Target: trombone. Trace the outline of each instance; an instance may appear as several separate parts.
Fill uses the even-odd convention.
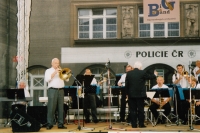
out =
[[[70,69],[68,68],[63,68],[63,69],[59,66],[60,71],[59,72],[59,76],[62,80],[66,80],[70,78],[72,74]]]

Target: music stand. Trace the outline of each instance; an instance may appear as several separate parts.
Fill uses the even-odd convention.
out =
[[[160,88],[156,89],[149,90],[151,91],[156,91],[156,95],[155,93],[154,98],[158,98],[161,99],[163,97],[170,97],[169,93],[168,88]],[[171,124],[171,122],[168,117],[164,114],[161,108],[159,108],[159,115],[156,120],[156,123],[153,125],[157,125],[158,119],[161,118],[162,118],[162,116],[166,118],[168,122],[170,122]]]
[[[82,96],[83,100],[83,106],[82,104],[83,108],[83,126],[81,129],[80,124],[80,119],[78,118],[79,122],[78,122],[79,124],[78,129],[81,130],[89,130],[93,131],[95,129],[93,128],[88,128],[84,127],[84,96],[85,86],[87,87],[88,85],[89,87],[94,77],[94,75],[77,75],[76,78],[74,76],[75,82],[74,80],[73,86],[76,85],[77,85],[77,93],[78,91],[78,86],[77,81],[79,84],[80,85],[81,85],[83,89],[82,90],[83,92],[81,96]],[[78,109],[78,116],[79,118],[79,98],[77,95]],[[73,131],[72,129],[71,131]]]
[[[200,90],[192,89],[191,88],[191,92],[192,100],[194,100],[194,101],[190,101],[190,102],[194,102],[194,103],[191,103],[194,104],[195,107],[195,104],[195,99],[200,99]],[[200,117],[195,114],[197,113],[195,113],[191,115],[191,122],[195,121],[195,122],[200,120]],[[190,99],[190,90],[183,90],[184,95],[185,99]],[[194,108],[191,106],[190,106],[190,108]],[[197,120],[195,119],[198,118]],[[191,110],[193,109],[189,109]]]

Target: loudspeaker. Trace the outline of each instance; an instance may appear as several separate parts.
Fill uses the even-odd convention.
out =
[[[46,126],[47,122],[47,106],[28,106],[27,109],[27,114],[32,117],[36,119],[41,125],[42,123],[42,126]]]
[[[10,116],[11,121],[12,125],[12,131],[15,132],[35,132],[39,131],[41,127],[40,123],[30,116],[23,111],[17,108],[17,107],[13,110],[12,111],[12,112]]]

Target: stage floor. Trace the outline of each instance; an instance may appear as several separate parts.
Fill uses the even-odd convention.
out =
[[[113,132],[111,133],[116,132],[116,133],[123,132],[136,132],[140,133],[145,132],[145,133],[150,132],[154,132],[152,133],[159,132],[169,132],[167,133],[174,132],[200,132],[200,126],[200,125],[193,125],[194,130],[191,130],[189,126],[187,125],[176,125],[166,126],[163,124],[159,124],[153,127],[151,124],[152,123],[148,123],[144,124],[148,127],[144,128],[133,128],[129,125],[124,124],[120,123],[115,123],[111,122],[110,124],[109,120],[106,122],[100,122],[96,124],[94,123],[90,123],[84,124],[84,129],[82,123],[80,123],[81,128],[83,128],[80,131],[77,129],[78,127],[79,126],[73,123],[71,124],[66,124],[64,125],[68,128],[66,129],[58,129],[56,125],[50,130],[46,130],[46,127],[42,127],[39,131],[40,132],[63,132],[61,133],[69,132]],[[0,132],[3,133],[12,133],[12,127],[8,126],[7,127],[3,127],[3,125],[1,125]],[[91,128],[95,128],[92,130],[84,130],[86,127],[86,129]],[[108,129],[111,125],[112,129]],[[199,131],[197,131],[198,129]]]

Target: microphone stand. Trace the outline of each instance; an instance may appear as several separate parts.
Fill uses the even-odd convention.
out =
[[[105,64],[106,68],[107,68],[108,82],[108,87],[109,91],[108,94],[109,92],[108,99],[108,107],[110,112],[109,113],[110,120],[109,121],[109,125],[107,129],[108,130],[124,130],[125,132],[125,129],[119,128],[113,128],[111,122],[111,112],[110,101],[112,104],[112,94],[111,96],[112,92],[111,94],[110,80],[110,60],[109,62]]]
[[[194,129],[192,122],[193,122],[193,118],[191,117],[193,117],[192,112],[192,103],[191,99],[192,101],[191,95],[191,91],[192,87],[190,84],[189,92],[190,104],[190,122],[189,126],[190,130],[193,130],[200,131],[199,129]],[[189,69],[190,79],[190,83],[191,85],[191,72],[192,68],[191,70],[191,65],[189,62]],[[194,102],[194,104],[195,104],[195,103]]]

